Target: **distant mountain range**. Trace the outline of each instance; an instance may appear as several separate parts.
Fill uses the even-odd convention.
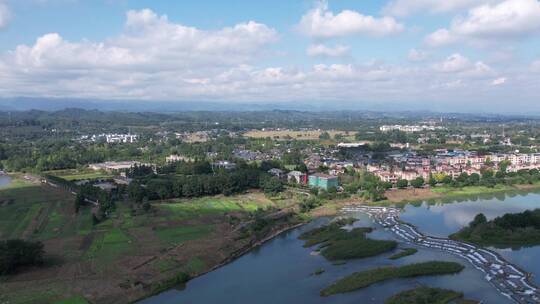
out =
[[[396,102],[306,102],[247,103],[233,102],[176,101],[109,100],[82,99],[70,98],[41,98],[16,97],[12,98],[0,98],[0,111],[24,111],[31,110],[56,111],[72,108],[90,110],[132,112],[151,112],[164,113],[194,111],[258,111],[281,110],[313,111],[363,111],[386,112],[450,113],[493,114],[510,114],[536,116],[540,116],[540,104],[535,108],[528,107],[526,112],[522,111],[523,107],[515,106],[508,109],[508,105],[502,106],[491,105],[488,107],[482,104],[461,102],[453,104],[450,108],[447,104],[432,103]]]

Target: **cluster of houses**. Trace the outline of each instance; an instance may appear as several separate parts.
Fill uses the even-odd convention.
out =
[[[307,185],[313,188],[318,188],[326,190],[333,188],[338,188],[339,184],[337,176],[328,174],[318,173],[311,174],[305,173],[298,171],[291,171],[286,173],[282,170],[277,168],[273,168],[268,171],[273,176],[283,180],[287,179],[287,182],[292,183],[303,185]]]
[[[440,126],[428,125],[383,125],[378,129],[382,132],[401,131],[401,132],[412,133],[426,131],[431,131],[440,130],[444,128]]]
[[[246,161],[259,161],[266,160],[281,159],[283,154],[279,149],[275,148],[266,152],[246,150],[247,149],[237,149],[233,151],[233,153],[234,157],[245,160]]]
[[[108,143],[136,143],[138,140],[139,136],[135,134],[121,134],[113,133],[111,134],[103,134],[85,135],[80,137],[79,140],[82,141],[87,141],[96,142],[104,140]]]
[[[367,165],[367,171],[373,173],[385,182],[395,183],[401,179],[410,181],[422,176],[426,180],[433,175],[442,175],[454,178],[458,177],[461,173],[474,174],[472,173],[481,174],[482,169],[487,169],[498,170],[500,163],[504,161],[510,162],[507,168],[507,172],[517,172],[521,170],[540,169],[540,153],[527,154],[521,153],[477,155],[479,154],[469,151],[456,151],[452,152],[445,151],[441,151],[434,157],[419,156],[413,153],[408,153],[391,156],[390,161],[384,164],[372,165]]]
[[[97,171],[116,172],[128,170],[135,166],[147,165],[154,166],[149,164],[145,164],[135,161],[110,161],[108,162],[90,164],[89,167],[91,169]]]

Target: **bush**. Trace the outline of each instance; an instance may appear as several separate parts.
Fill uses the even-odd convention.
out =
[[[43,262],[44,251],[42,242],[32,242],[17,239],[17,240],[0,241],[0,275],[10,274],[16,271],[19,267],[41,265]]]
[[[407,180],[403,179],[399,179],[396,184],[397,188],[402,189],[407,188],[409,183]]]

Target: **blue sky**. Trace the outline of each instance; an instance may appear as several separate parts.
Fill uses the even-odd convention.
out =
[[[13,96],[145,100],[248,102],[290,102],[411,103],[442,109],[465,105],[478,110],[488,107],[506,109],[510,100],[524,107],[538,107],[540,66],[540,3],[536,0],[457,0],[453,1],[421,0],[354,1],[350,0],[308,1],[273,0],[245,1],[85,0],[0,0],[0,98]]]

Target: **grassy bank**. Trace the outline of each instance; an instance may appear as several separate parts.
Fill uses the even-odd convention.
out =
[[[465,267],[460,264],[453,262],[430,261],[430,262],[417,263],[398,267],[383,267],[365,271],[354,273],[336,282],[330,286],[324,289],[320,292],[321,296],[328,296],[336,294],[350,292],[367,287],[376,283],[398,278],[407,278],[421,276],[452,274],[462,271]]]
[[[410,290],[404,291],[393,296],[385,301],[385,304],[405,304],[418,303],[441,304],[472,304],[478,302],[463,299],[463,294],[455,291],[437,288],[431,288],[423,286]]]
[[[189,200],[153,202],[150,212],[133,212],[128,201],[118,201],[115,209],[106,220],[93,226],[92,219],[92,206],[82,206],[77,214],[74,209],[75,196],[65,190],[40,183],[38,179],[27,180],[20,176],[14,175],[13,183],[0,189],[0,239],[20,238],[44,242],[46,257],[46,267],[29,269],[0,282],[0,303],[54,303],[62,300],[75,303],[82,301],[81,289],[90,303],[112,302],[119,303],[135,301],[152,294],[157,290],[174,287],[177,283],[179,274],[195,277],[229,261],[248,251],[265,239],[298,224],[300,220],[279,208],[288,202],[271,200],[261,193],[253,192],[227,197],[218,196]],[[76,281],[66,281],[64,277],[77,277]],[[277,209],[268,210],[269,206]],[[41,284],[34,284],[37,279]]]
[[[320,245],[322,256],[331,261],[370,257],[392,250],[398,245],[393,241],[373,240],[366,237],[366,233],[371,232],[372,228],[355,228],[348,231],[341,228],[347,223],[346,220],[341,220],[319,228],[314,229],[303,234],[299,238],[305,241],[305,247]]]
[[[389,257],[389,259],[394,260],[395,260],[408,256],[415,254],[418,250],[414,248],[405,248],[400,252]]]

